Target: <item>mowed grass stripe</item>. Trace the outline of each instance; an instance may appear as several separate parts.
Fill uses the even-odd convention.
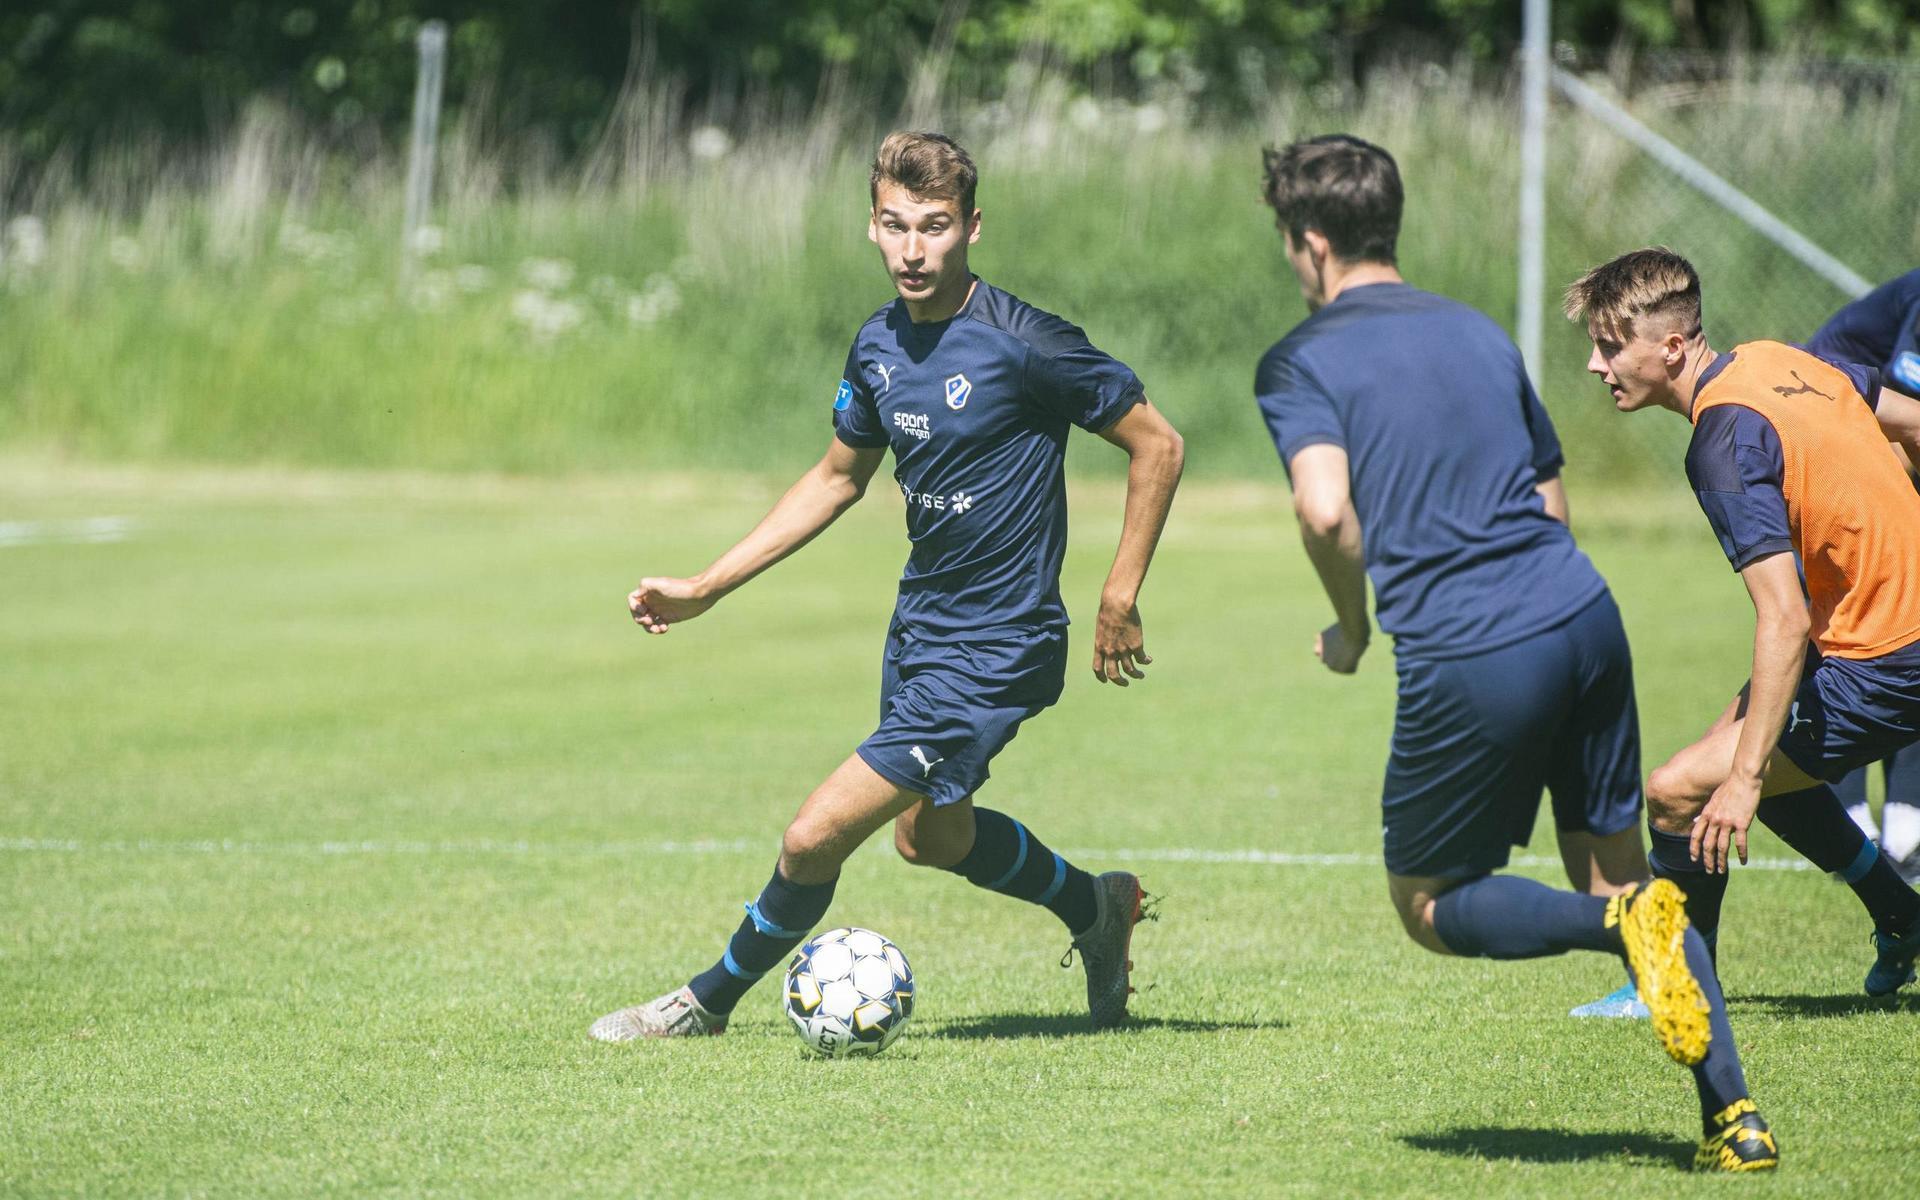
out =
[[[765,874],[784,820],[872,723],[881,635],[903,547],[895,504],[880,489],[831,533],[696,624],[650,640],[625,623],[620,600],[641,571],[691,571],[763,512],[780,481],[467,483],[296,476],[258,488],[217,474],[65,475],[50,468],[0,477],[0,520],[61,519],[112,510],[139,522],[140,537],[119,544],[19,546],[0,575],[0,834],[38,844],[364,848],[350,852],[0,851],[0,1192],[19,1194],[816,1195],[1554,1194],[1706,1193],[1678,1170],[1694,1134],[1692,1087],[1639,1026],[1567,1021],[1565,1009],[1618,986],[1619,967],[1592,955],[1522,964],[1441,961],[1405,942],[1372,861],[1394,680],[1386,654],[1335,680],[1307,652],[1325,612],[1274,487],[1196,487],[1183,494],[1144,599],[1152,677],[1123,694],[1086,677],[1082,625],[1066,696],[998,759],[983,802],[1012,811],[1095,870],[1137,860],[1164,913],[1136,938],[1138,1028],[1086,1036],[1077,972],[1054,966],[1067,938],[1051,916],[897,862],[881,837],[848,864],[829,921],[882,929],[912,957],[923,1000],[907,1038],[870,1064],[806,1061],[763,985],[723,1039],[613,1049],[584,1038],[594,1015],[664,989],[709,962]],[[1902,1194],[1920,1185],[1910,1146],[1920,1001],[1864,999],[1865,924],[1848,891],[1804,871],[1749,871],[1729,891],[1722,963],[1748,1071],[1788,1154],[1771,1195]],[[1693,738],[1745,673],[1746,603],[1685,494],[1589,493],[1573,482],[1583,542],[1614,583],[1636,648],[1649,761]],[[1065,594],[1080,615],[1096,596],[1117,528],[1117,490],[1077,484]],[[1256,855],[1273,848],[1341,865],[1302,870],[1178,855]],[[1538,878],[1557,875],[1544,823],[1522,862]],[[1756,854],[1788,857],[1762,833]]]

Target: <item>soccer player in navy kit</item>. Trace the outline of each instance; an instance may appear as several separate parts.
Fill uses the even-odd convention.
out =
[[[1127,1016],[1130,938],[1143,898],[1137,877],[1122,871],[1093,877],[1044,845],[1019,821],[973,804],[993,758],[1026,720],[1056,702],[1064,685],[1067,614],[1057,587],[1066,538],[1065,445],[1071,425],[1095,432],[1130,455],[1127,497],[1119,549],[1104,587],[1093,639],[1095,678],[1125,687],[1148,662],[1136,600],[1181,473],[1183,444],[1126,366],[1092,346],[1080,329],[973,277],[966,250],[980,235],[975,166],[962,149],[941,134],[896,132],[883,141],[872,169],[870,229],[898,295],[859,330],[833,401],[834,436],[825,455],[741,542],[693,578],[645,578],[628,599],[634,621],[655,635],[693,618],[822,531],[856,501],[891,447],[912,545],[885,645],[879,726],[808,798],[785,832],[776,869],[714,965],[656,1000],[601,1017],[590,1033],[604,1041],[720,1033],[737,1002],[759,977],[779,965],[826,913],[842,863],[872,832],[892,820],[897,850],[909,863],[943,868],[985,888],[1047,907],[1065,923],[1086,972],[1089,1009],[1095,1027],[1115,1025]]]
[[[1559,443],[1512,343],[1495,323],[1465,305],[1407,286],[1394,265],[1403,189],[1391,155],[1362,140],[1335,134],[1267,152],[1264,187],[1311,315],[1270,350],[1258,366],[1255,396],[1289,474],[1304,543],[1337,616],[1314,645],[1329,670],[1352,674],[1369,644],[1366,586],[1371,577],[1381,626],[1394,636],[1400,695],[1383,795],[1384,847],[1392,902],[1410,938],[1435,953],[1507,959],[1536,958],[1582,948],[1623,957],[1668,1054],[1694,1071],[1704,1132],[1695,1166],[1716,1171],[1774,1166],[1771,1136],[1753,1109],[1704,942],[1687,924],[1681,891],[1665,879],[1643,884],[1637,720],[1628,643],[1607,586],[1568,532]],[[1549,790],[1570,876],[1593,871],[1621,881],[1611,895],[1579,894],[1496,873],[1530,836],[1543,787]]]
[[[1885,378],[1909,395],[1920,395],[1920,268],[1894,278],[1836,312],[1807,343],[1807,349],[1826,359],[1879,366]],[[1879,828],[1875,829],[1866,798],[1867,767],[1851,773],[1834,786],[1849,814],[1869,835],[1878,839],[1885,854],[1908,883],[1920,883],[1920,745],[1906,747],[1884,760],[1886,795]]]

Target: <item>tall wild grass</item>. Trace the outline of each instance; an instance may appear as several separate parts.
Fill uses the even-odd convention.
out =
[[[26,200],[0,215],[0,450],[91,458],[384,466],[549,472],[715,466],[790,471],[819,453],[849,337],[891,293],[865,235],[867,158],[889,122],[846,93],[828,93],[808,112],[743,105],[719,125],[661,82],[635,78],[588,158],[567,165],[499,137],[478,114],[450,114],[434,211],[403,284],[399,236],[404,164],[391,149],[327,147],[268,106],[255,107],[217,153],[182,161],[158,146],[130,147],[79,182],[58,173],[6,188]],[[920,90],[903,121],[956,131],[981,163],[985,231],[973,261],[984,277],[1085,326],[1095,341],[1132,364],[1186,435],[1196,472],[1269,475],[1275,466],[1249,397],[1256,357],[1305,313],[1257,190],[1260,145],[1340,129],[1383,143],[1398,156],[1410,198],[1400,252],[1409,279],[1512,321],[1518,148],[1515,100],[1438,66],[1379,72],[1358,93],[1275,85],[1258,121],[1220,124],[1176,100],[1144,105],[1085,98],[1039,68],[987,103]],[[1730,68],[1719,83],[1666,86],[1628,98],[1637,112],[1873,280],[1913,267],[1920,249],[1920,90],[1910,81],[1851,93],[1786,61]],[[1689,253],[1705,276],[1711,338],[1804,337],[1845,297],[1593,124],[1562,108],[1553,118],[1549,280],[1561,284],[1593,260],[1661,241]],[[1581,332],[1550,316],[1542,385],[1578,475],[1664,473],[1685,432],[1675,421],[1616,418],[1585,375]]]

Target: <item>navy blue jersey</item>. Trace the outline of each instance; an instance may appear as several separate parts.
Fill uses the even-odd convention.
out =
[[[1512,342],[1494,321],[1465,305],[1400,283],[1352,287],[1294,329],[1261,359],[1255,393],[1284,464],[1307,445],[1328,444],[1346,449],[1378,619],[1403,657],[1450,658],[1494,650],[1561,623],[1595,600],[1606,586],[1565,525],[1548,515],[1535,486],[1558,475],[1563,459],[1558,440]]]
[[[1069,426],[1104,431],[1145,397],[1140,382],[1128,367],[1093,347],[1080,328],[978,280],[961,310],[948,321],[915,324],[899,299],[882,308],[861,328],[850,351],[833,409],[836,437],[857,448],[893,447],[912,548],[901,580],[894,620],[926,641],[986,640],[1068,623],[1058,584],[1067,531],[1064,454]]]
[[[1822,326],[1807,344],[1807,349],[1821,357],[1878,366],[1896,386],[1910,393],[1920,393],[1920,268],[1886,282],[1864,297],[1842,308]]]
[[[1784,494],[1784,453],[1776,430],[1767,418],[1752,408],[1727,402],[1707,409],[1695,424],[1686,459],[1686,473],[1700,505],[1733,569],[1738,571],[1771,554],[1794,551],[1788,507]],[[1813,351],[1819,357],[1846,373],[1858,392],[1872,405],[1878,396],[1878,371]],[[1696,395],[1737,359],[1735,351],[1721,354],[1701,373],[1695,385]]]

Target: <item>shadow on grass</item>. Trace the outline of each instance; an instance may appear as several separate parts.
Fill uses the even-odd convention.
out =
[[[1120,1028],[1096,1031],[1089,1027],[1087,1015],[1081,1014],[1049,1014],[1005,1013],[947,1021],[921,1035],[928,1038],[964,1040],[1086,1036],[1122,1036],[1132,1033],[1155,1031],[1182,1033],[1204,1033],[1237,1030],[1274,1030],[1286,1028],[1287,1022],[1275,1020],[1234,1021],[1203,1021],[1149,1017],[1136,1017]]]
[[[1534,1163],[1558,1163],[1601,1160],[1622,1160],[1640,1165],[1682,1169],[1690,1169],[1694,1144],[1640,1133],[1620,1132],[1575,1133],[1563,1130],[1540,1128],[1465,1127],[1426,1134],[1403,1135],[1400,1140],[1413,1147],[1466,1158]]]
[[[1748,1007],[1758,1008],[1772,1015],[1815,1018],[1841,1017],[1873,1012],[1920,1013],[1920,993],[1904,992],[1889,996],[1871,997],[1862,993],[1814,995],[1802,994],[1762,994],[1736,995],[1729,998],[1731,1009],[1735,1012]]]

